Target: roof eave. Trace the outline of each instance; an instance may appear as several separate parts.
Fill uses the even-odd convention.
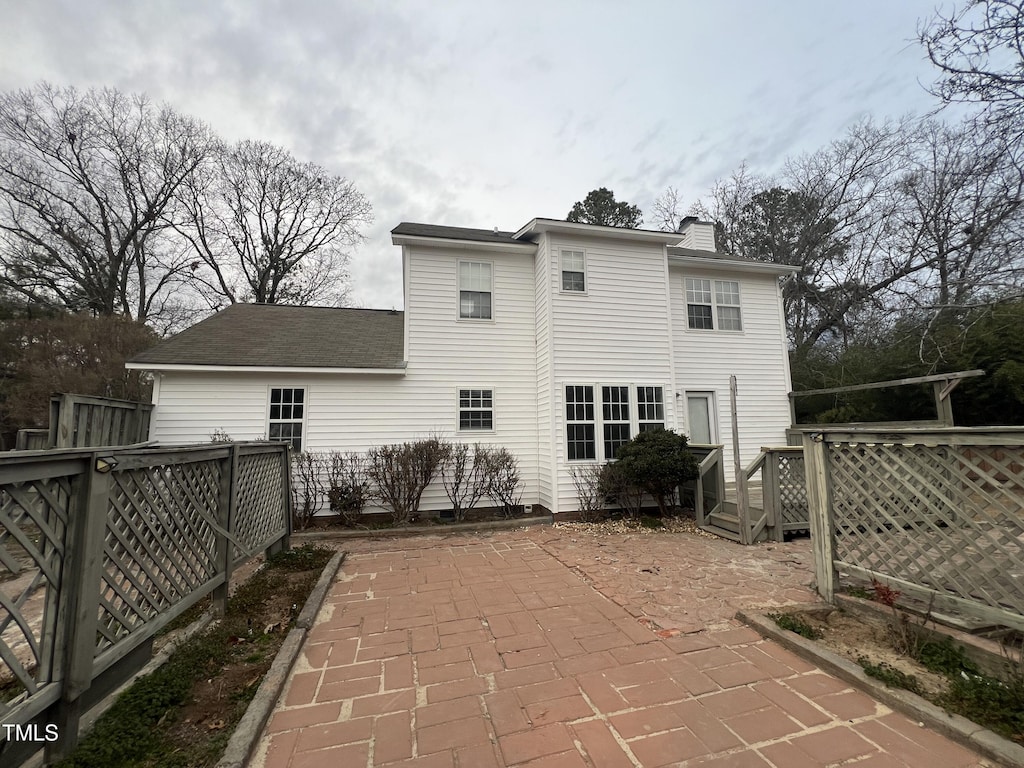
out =
[[[554,232],[580,235],[585,236],[607,237],[645,242],[650,242],[668,245],[678,244],[683,237],[676,233],[647,230],[619,228],[549,219],[539,219],[535,218],[518,230],[513,237],[519,239],[532,235],[537,235],[547,232]]]
[[[534,254],[537,248],[535,244],[527,242],[517,243],[510,242],[506,243],[476,240],[467,240],[448,238],[440,238],[416,235],[400,235],[392,235],[392,243],[397,246],[416,246],[441,247],[456,249],[513,253]]]
[[[687,265],[726,271],[751,272],[759,272],[778,275],[795,274],[799,272],[801,268],[797,266],[777,264],[769,262],[728,260],[710,257],[705,258],[692,256],[669,255],[668,260],[670,265],[681,266]]]
[[[124,364],[126,369],[133,370],[180,372],[200,372],[211,373],[220,372],[243,373],[300,374],[351,374],[374,375],[406,375],[406,362],[402,363],[400,367],[376,368],[354,368],[311,366],[272,366],[180,364],[128,361]]]

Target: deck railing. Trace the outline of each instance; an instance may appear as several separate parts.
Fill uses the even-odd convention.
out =
[[[256,553],[286,546],[290,528],[288,447],[277,443],[242,443],[170,449],[87,449],[7,453],[0,461],[0,722],[19,725],[34,722],[57,723],[61,739],[49,748],[53,756],[66,753],[76,741],[78,718],[95,697],[90,688],[130,674],[154,634],[202,598],[213,593],[215,607],[223,608],[232,569]],[[8,741],[0,732],[0,765],[18,765],[26,745]]]
[[[684,491],[693,494],[696,523],[700,526],[705,526],[712,517],[721,514],[725,500],[725,491],[723,449],[721,445],[689,445],[688,449],[698,463],[699,473],[692,485],[688,484]]]
[[[803,434],[818,592],[831,602],[841,575],[879,580],[946,613],[960,613],[982,622],[994,623],[1024,631],[1024,581],[1017,576],[1024,572],[1024,428],[933,429],[929,430],[858,430],[811,432]]]

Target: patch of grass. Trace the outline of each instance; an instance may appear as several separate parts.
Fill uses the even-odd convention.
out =
[[[821,639],[822,633],[816,628],[797,615],[786,613],[770,613],[766,615],[781,628],[785,630],[791,631],[809,640],[816,640]]]
[[[646,515],[640,518],[640,526],[643,528],[653,529],[664,528],[664,523],[660,518],[648,516]]]
[[[336,550],[318,545],[305,544],[301,546],[279,552],[272,555],[268,558],[267,563],[271,568],[288,571],[322,570],[334,554]]]
[[[1024,742],[1024,678],[1018,677],[1005,683],[984,675],[962,672],[950,677],[950,688],[937,703],[954,711],[975,722],[1019,743]]]
[[[963,646],[956,645],[950,637],[944,636],[940,641],[931,640],[922,642],[915,657],[926,669],[950,677],[958,676],[960,673],[977,674],[979,670],[976,664],[967,657]]]
[[[913,675],[909,675],[884,662],[873,663],[867,658],[862,656],[858,658],[858,662],[868,676],[878,679],[888,687],[895,688],[901,688],[920,695],[922,691],[918,679]]]

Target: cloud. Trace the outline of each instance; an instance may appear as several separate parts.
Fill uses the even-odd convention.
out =
[[[891,115],[926,110],[932,103],[919,84],[934,78],[910,40],[918,18],[932,14],[933,0],[866,0],[859,4],[827,4],[806,0],[777,5],[745,0],[717,4],[522,1],[514,5],[464,0],[434,2],[285,0],[155,0],[143,3],[60,1],[43,3],[6,3],[0,37],[0,90],[25,87],[41,79],[80,86],[107,85],[128,91],[143,91],[211,124],[225,139],[265,138],[352,180],[373,204],[376,219],[351,257],[354,294],[365,306],[401,306],[400,250],[391,244],[389,230],[401,220],[513,229],[535,216],[560,216],[595,186],[606,185],[645,208],[670,184],[691,201],[746,159],[761,172],[778,168],[788,155],[817,148],[835,137],[859,114]]]

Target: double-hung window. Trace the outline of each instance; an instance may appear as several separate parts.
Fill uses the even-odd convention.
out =
[[[687,324],[690,329],[738,331],[742,330],[739,285],[738,281],[714,280],[699,278],[685,278],[685,287],[687,314]]]
[[[630,437],[629,386],[602,386],[602,412],[604,447],[604,458],[609,461],[615,458],[618,448],[628,442]]]
[[[740,308],[739,282],[735,281],[719,281],[715,280],[715,299],[718,318],[718,325],[721,330],[727,330],[738,331],[742,330]]]
[[[566,415],[567,457],[569,461],[592,460],[596,458],[594,386],[577,386],[571,385],[566,387]]]
[[[459,430],[493,430],[493,390],[487,389],[459,389]]]
[[[492,265],[487,262],[477,262],[461,261],[458,265],[459,301],[459,317],[465,319],[492,319]]]
[[[562,250],[560,254],[561,288],[562,292],[571,292],[586,293],[585,253],[581,251],[569,250]]]
[[[270,393],[268,428],[268,440],[289,443],[294,451],[301,452],[303,443],[303,431],[305,411],[305,388],[271,388]]]
[[[662,387],[654,386],[641,386],[636,386],[637,398],[638,422],[638,432],[644,432],[664,428],[664,395]]]

